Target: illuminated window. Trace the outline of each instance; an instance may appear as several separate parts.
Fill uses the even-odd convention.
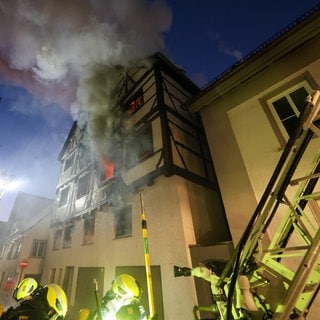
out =
[[[132,234],[132,207],[130,206],[126,206],[115,212],[115,238],[119,238],[129,236],[133,235]]]
[[[128,111],[132,114],[134,113],[142,107],[144,103],[143,97],[143,93],[141,88],[132,98],[129,102],[127,107]]]
[[[84,220],[83,237],[83,244],[89,244],[93,243],[94,235],[95,222],[95,218],[94,217],[90,217],[90,218]]]
[[[71,247],[72,237],[73,225],[68,225],[70,226],[66,226],[64,230],[63,244],[63,248],[66,248]]]
[[[53,250],[58,250],[60,247],[62,236],[62,229],[59,229],[55,231],[53,245]]]
[[[142,131],[131,138],[126,145],[125,152],[125,167],[127,170],[133,167],[139,163],[152,156],[153,152],[153,143],[151,125],[147,125]]]
[[[78,184],[77,199],[78,199],[86,195],[89,191],[89,180],[90,176],[91,175],[87,174],[86,175],[80,178],[78,182]]]
[[[31,257],[43,257],[45,253],[46,243],[46,241],[42,240],[33,240],[31,252]]]
[[[69,186],[61,190],[59,203],[59,207],[61,207],[67,204],[68,200],[69,188]]]

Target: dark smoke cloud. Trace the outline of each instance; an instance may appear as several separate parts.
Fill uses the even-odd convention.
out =
[[[163,0],[149,1],[143,0],[4,0],[0,2],[0,71],[5,79],[26,88],[40,99],[44,104],[52,102],[60,103],[66,107],[70,107],[75,120],[88,124],[93,137],[100,136],[101,132],[108,131],[108,118],[102,121],[100,117],[109,117],[110,93],[114,83],[114,76],[113,67],[118,65],[125,66],[130,66],[131,61],[144,58],[153,53],[164,49],[164,43],[162,33],[168,31],[171,25],[171,10]]]

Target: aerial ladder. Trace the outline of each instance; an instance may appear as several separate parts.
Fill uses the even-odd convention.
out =
[[[194,319],[199,319],[200,311],[211,311],[214,315],[214,319],[230,320],[241,319],[274,319],[278,320],[299,319],[306,319],[311,306],[317,296],[320,286],[320,185],[319,181],[320,171],[320,91],[317,90],[307,97],[304,110],[299,117],[299,123],[287,143],[265,190],[231,258],[219,275],[206,267],[199,267],[191,268],[174,266],[175,276],[193,276],[203,278],[211,283],[211,289],[214,303],[210,306],[195,306],[193,310]]]

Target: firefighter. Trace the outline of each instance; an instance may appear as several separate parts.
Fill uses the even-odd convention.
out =
[[[5,313],[1,318],[1,320],[57,320],[64,319],[66,315],[68,306],[66,294],[60,286],[56,284],[50,284],[40,288],[32,297],[32,299],[22,301],[20,305],[16,308],[10,311]]]
[[[147,320],[146,312],[140,301],[142,291],[140,285],[135,278],[128,274],[121,274],[115,278],[111,285],[111,287],[106,293],[102,300],[101,309],[101,319],[99,319],[100,316],[98,311],[95,312],[92,319],[97,320],[115,320],[122,319],[119,314],[123,314],[127,313],[128,316],[132,316],[124,319],[141,320]],[[117,316],[117,311],[119,313]]]
[[[13,299],[17,302],[18,302],[22,303],[23,301],[32,299],[32,295],[34,294],[38,287],[38,282],[33,278],[26,278],[20,282],[14,290],[12,296]],[[6,314],[7,317],[14,309],[13,305],[6,310],[1,313]]]
[[[22,302],[22,301],[31,299],[33,295],[38,287],[38,282],[33,278],[24,278],[26,279],[22,280],[14,290],[13,294],[12,295],[13,299],[18,302]]]

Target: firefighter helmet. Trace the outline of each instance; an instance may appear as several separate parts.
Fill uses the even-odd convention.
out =
[[[122,274],[118,276],[117,276],[113,282],[112,285],[112,291],[116,294],[117,294],[126,298],[139,298],[141,294],[141,291],[139,283],[137,282],[135,278],[128,274]]]
[[[19,301],[26,298],[27,297],[32,295],[37,288],[38,286],[38,282],[33,278],[25,278],[25,279],[21,281],[15,289],[12,295],[13,298],[17,301]]]
[[[67,297],[64,291],[59,285],[55,284],[48,284],[43,288],[47,288],[46,298],[48,303],[50,307],[58,316],[59,317],[64,318],[66,315],[68,306]]]

